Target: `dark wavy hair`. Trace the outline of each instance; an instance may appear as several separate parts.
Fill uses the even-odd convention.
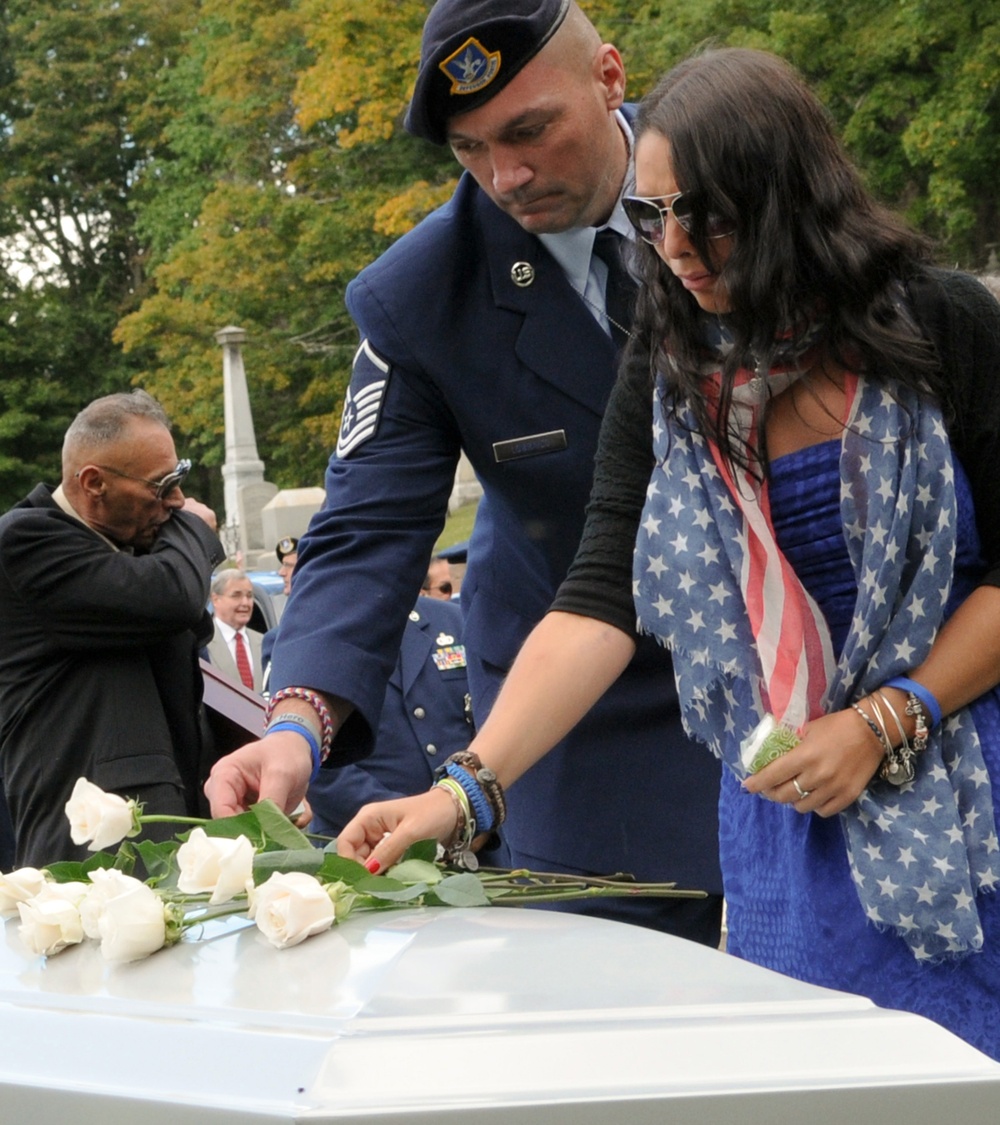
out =
[[[650,246],[638,243],[635,262],[641,281],[630,360],[647,362],[664,376],[673,410],[683,399],[692,407],[701,429],[733,463],[767,465],[762,433],[757,436],[758,455],[737,447],[726,426],[733,378],[740,366],[767,365],[782,332],[803,332],[821,316],[826,320],[828,355],[851,370],[937,391],[934,349],[908,329],[893,302],[894,286],[923,269],[929,258],[929,245],[871,197],[838,139],[829,114],[795,71],[777,56],[750,49],[714,49],[692,57],[673,68],[641,103],[636,123],[636,140],[654,133],[668,141],[674,178],[693,205],[693,245],[704,262],[712,262],[712,243],[703,236],[703,219],[709,211],[731,218],[736,223],[730,256],[719,272],[731,307],[724,318],[736,345],[723,365],[720,409],[709,409],[700,374],[705,315]]]

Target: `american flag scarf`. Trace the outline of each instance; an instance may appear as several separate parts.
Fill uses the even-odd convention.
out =
[[[834,662],[828,627],[775,542],[765,491],[747,473],[735,478],[685,407],[675,416],[665,408],[662,382],[654,390],[654,464],[633,559],[638,626],[671,648],[685,727],[742,778],[739,745],[768,712],[795,724],[846,707],[896,675],[905,675],[923,661],[941,624],[951,582],[957,529],[953,463],[940,410],[906,387],[889,388],[859,377],[849,387],[850,412],[840,445],[841,514],[859,592],[853,621],[839,661]],[[855,885],[865,914],[875,925],[896,931],[918,959],[934,961],[980,949],[984,941],[974,897],[1000,882],[1000,861],[991,788],[973,718],[968,707],[952,715],[932,733],[926,750],[917,758],[914,782],[898,788],[877,780],[840,816]]]

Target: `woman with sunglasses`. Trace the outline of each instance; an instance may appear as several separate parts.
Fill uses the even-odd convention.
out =
[[[530,636],[472,750],[429,795],[364,809],[340,837],[342,852],[384,866],[414,840],[435,835],[460,852],[470,828],[502,817],[502,793],[589,707],[632,656],[635,623],[671,647],[687,728],[724,760],[720,826],[731,952],[794,976],[924,1014],[1000,1058],[1000,862],[994,794],[1000,767],[1000,492],[993,483],[1000,454],[1000,307],[977,280],[931,268],[925,244],[868,196],[815,96],[783,62],[759,51],[721,49],[689,59],[670,72],[642,104],[636,128],[636,193],[624,205],[638,235],[636,270],[643,283],[625,365],[606,414],[588,523],[577,559],[549,614]],[[753,737],[764,719],[789,731],[783,754],[767,762]]]

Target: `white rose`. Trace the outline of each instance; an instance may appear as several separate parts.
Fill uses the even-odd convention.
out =
[[[98,940],[100,936],[99,922],[107,902],[133,888],[142,885],[141,881],[116,869],[97,869],[89,873],[92,884],[80,905],[80,913],[85,934],[88,938]]]
[[[87,890],[87,884],[73,882],[61,884],[46,883],[38,894],[32,898],[18,903],[18,910],[21,920],[19,935],[23,943],[35,954],[47,956],[60,952],[70,945],[80,943],[85,936],[80,915],[79,906]]]
[[[41,891],[47,881],[43,872],[35,868],[25,867],[6,874],[0,873],[0,918],[15,917],[18,913],[18,904],[34,897]]]
[[[258,927],[270,943],[277,948],[292,946],[331,927],[335,919],[334,906],[323,885],[311,875],[303,872],[275,873],[263,884],[255,888],[249,888],[249,917],[255,920]]]
[[[135,885],[105,902],[98,923],[102,954],[106,960],[114,962],[128,962],[138,960],[162,948],[166,940],[166,913],[163,901],[149,886],[136,880]]]
[[[126,800],[115,794],[106,793],[97,786],[83,778],[79,778],[65,807],[66,814],[69,819],[72,842],[78,845],[86,843],[90,851],[97,851],[119,842],[133,832],[135,802]]]
[[[201,827],[193,829],[187,841],[176,851],[179,868],[178,889],[186,894],[211,893],[210,904],[225,903],[244,891],[247,880],[251,878],[254,853],[253,843],[243,835],[234,839],[208,836]]]

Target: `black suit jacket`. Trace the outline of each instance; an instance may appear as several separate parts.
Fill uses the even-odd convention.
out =
[[[196,810],[205,765],[199,715],[202,687],[196,649],[211,636],[212,626],[206,607],[211,570],[225,557],[219,540],[202,520],[180,512],[164,524],[150,552],[137,555],[116,551],[97,534],[59,509],[47,486],[41,485],[0,520],[0,765],[18,840],[17,863],[40,866],[53,860],[86,854],[71,844],[63,807],[77,778],[83,775],[106,790],[142,796],[145,789],[178,794],[169,811]]]

